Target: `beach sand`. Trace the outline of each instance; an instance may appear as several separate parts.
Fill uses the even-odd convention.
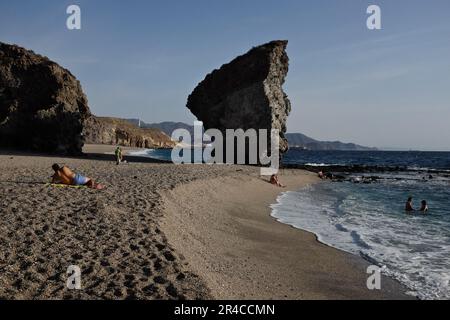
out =
[[[208,179],[179,186],[164,195],[166,212],[163,218],[162,228],[177,251],[183,253],[193,271],[201,276],[211,290],[212,296],[217,299],[414,299],[404,294],[407,290],[391,278],[382,277],[381,290],[368,291],[366,283],[368,275],[366,271],[369,264],[361,258],[332,248],[318,242],[313,234],[280,223],[270,216],[270,204],[275,203],[279,193],[284,190],[297,190],[307,184],[319,182],[315,174],[299,170],[281,170],[280,176],[281,182],[287,185],[286,189],[276,188],[265,179],[244,174],[239,176]]]
[[[259,178],[257,167],[192,165],[177,166],[135,157],[126,157],[130,163],[116,166],[110,153],[115,149],[111,146],[86,146],[87,157],[73,158],[0,151],[0,299],[157,299],[266,298],[270,299],[325,298],[404,298],[402,286],[388,279],[383,279],[382,291],[373,292],[366,289],[365,262],[360,258],[332,249],[317,242],[313,235],[279,223],[270,217],[269,205],[281,190]],[[60,188],[45,185],[52,173],[51,168],[52,163],[63,164],[104,184],[107,188],[101,191],[86,189]],[[281,179],[291,189],[317,181],[312,174],[296,170],[282,172]],[[71,265],[80,266],[82,290],[70,290],[66,288],[67,268]]]

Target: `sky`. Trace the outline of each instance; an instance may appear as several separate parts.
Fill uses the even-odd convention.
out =
[[[187,96],[208,73],[258,45],[277,39],[289,40],[290,69],[284,88],[292,103],[292,110],[288,122],[288,132],[301,132],[319,140],[338,140],[383,148],[425,150],[450,150],[450,1],[446,0],[247,0],[183,0],[175,1],[131,0],[127,1],[97,0],[72,1],[60,0],[32,0],[12,1],[0,0],[0,41],[20,45],[48,57],[68,69],[79,79],[88,98],[91,111],[97,115],[142,119],[146,122],[177,121],[192,123],[195,119],[186,107]],[[369,30],[366,25],[367,7],[373,3],[381,8],[381,30]],[[66,9],[71,3],[81,7],[81,30],[68,30]]]

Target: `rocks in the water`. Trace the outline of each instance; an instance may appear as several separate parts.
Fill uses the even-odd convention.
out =
[[[117,145],[144,148],[168,148],[172,147],[176,144],[171,141],[170,137],[158,129],[150,128],[140,128],[128,121],[123,119],[91,116],[87,119],[83,133],[85,141],[85,143],[94,144],[102,144]]]
[[[282,86],[288,71],[289,59],[286,52],[287,41],[273,41],[254,48],[247,53],[222,66],[219,70],[215,70],[211,73],[199,84],[188,98],[187,107],[199,120],[203,121],[205,129],[220,129],[223,133],[227,129],[241,129],[245,130],[252,129],[278,129],[280,133],[280,152],[284,154],[288,149],[287,141],[284,135],[286,131],[286,121],[291,109],[291,103],[283,91]]]
[[[78,80],[68,71],[49,59],[17,46],[0,43],[0,146],[47,152],[53,152],[65,154],[76,154],[81,153],[83,142],[82,136],[83,122],[90,114],[87,99]]]

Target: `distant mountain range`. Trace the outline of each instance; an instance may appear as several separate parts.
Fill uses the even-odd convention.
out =
[[[286,137],[291,148],[295,147],[310,150],[329,150],[352,151],[370,151],[377,150],[377,148],[368,147],[359,145],[352,143],[345,143],[338,141],[322,141],[316,140],[305,135],[300,133],[287,133]]]
[[[184,129],[188,130],[193,136],[193,126],[185,123],[179,122],[172,122],[150,123],[145,123],[144,121],[137,119],[126,119],[137,126],[139,126],[142,128],[155,128],[159,129],[165,133],[169,136],[171,136],[173,131],[177,129]]]
[[[291,148],[300,148],[308,150],[329,150],[352,151],[364,151],[377,150],[377,148],[366,147],[352,143],[345,143],[338,141],[320,141],[309,137],[300,133],[287,133],[286,137]],[[126,119],[129,121],[138,126],[139,124],[141,128],[158,128],[169,136],[171,136],[173,131],[180,128],[188,130],[193,137],[193,126],[185,123],[179,122],[146,123],[138,119]]]

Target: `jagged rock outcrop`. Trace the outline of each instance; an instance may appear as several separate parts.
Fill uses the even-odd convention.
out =
[[[70,72],[47,58],[15,45],[10,45],[0,42],[0,145],[13,148],[67,154],[76,154],[81,153],[83,144],[82,135],[83,122],[90,114],[88,102],[79,82]]]
[[[247,53],[222,66],[219,70],[215,70],[211,73],[199,84],[188,98],[187,107],[199,120],[203,121],[205,129],[215,128],[223,132],[227,129],[269,129],[278,129],[280,133],[280,152],[284,154],[288,149],[287,141],[284,135],[286,131],[286,121],[291,109],[291,104],[282,88],[288,71],[289,59],[286,52],[287,41],[274,41],[254,48]]]
[[[127,120],[123,119],[104,117],[98,117],[92,116],[87,119],[83,132],[85,143],[92,144],[103,144],[127,146],[141,148],[170,148],[175,146],[175,143],[171,141],[170,137],[160,130],[152,128],[140,128],[133,124]]]

